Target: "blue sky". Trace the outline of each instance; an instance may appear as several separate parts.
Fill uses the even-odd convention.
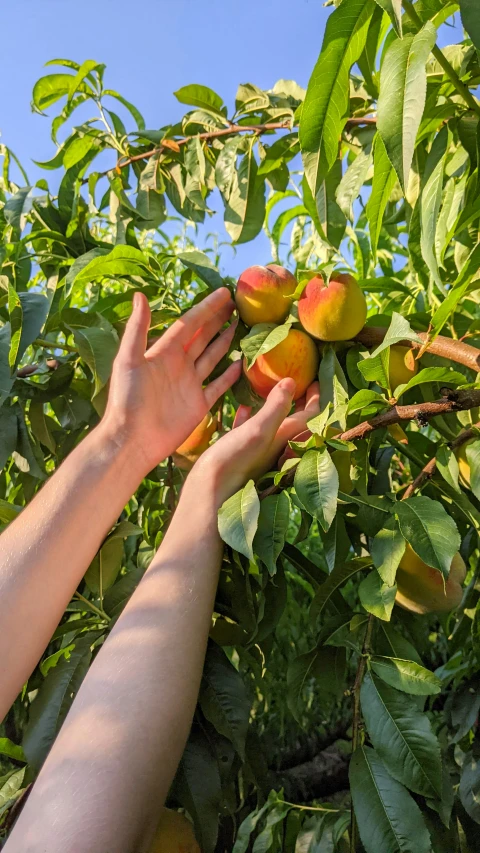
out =
[[[251,82],[268,89],[280,78],[295,79],[301,86],[306,86],[320,49],[326,20],[332,9],[323,7],[321,0],[243,0],[239,3],[228,0],[146,0],[137,3],[130,0],[17,0],[2,6],[2,31],[12,35],[3,39],[0,57],[0,140],[12,148],[35,181],[41,174],[31,164],[31,158],[48,161],[55,151],[49,135],[50,121],[30,111],[31,90],[37,78],[56,69],[43,70],[44,63],[52,58],[64,57],[76,60],[94,59],[107,64],[105,83],[135,103],[145,116],[147,127],[156,128],[180,119],[186,108],[177,102],[172,92],[182,86],[194,82],[212,86],[231,106],[239,82]],[[269,260],[268,240],[261,234],[253,243],[238,247],[236,258],[229,249],[225,254],[224,271],[234,275],[251,263],[263,263]],[[461,35],[444,27],[439,44],[454,42]],[[220,216],[208,222],[208,230],[218,230],[222,238],[226,238]]]

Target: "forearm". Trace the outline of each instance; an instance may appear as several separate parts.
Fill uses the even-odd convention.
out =
[[[66,606],[108,531],[139,484],[142,477],[127,448],[118,447],[101,425],[75,449],[16,521],[5,530],[0,539],[0,719],[3,717],[37,663],[58,624]]]
[[[222,551],[216,522],[218,503],[214,488],[191,479],[186,485],[177,512],[159,552],[91,668],[42,771],[7,848],[9,853],[48,850],[53,853],[67,849],[73,853],[103,853],[114,848],[117,853],[128,853],[141,849],[147,827],[153,827],[179,762],[190,727],[199,688]],[[86,825],[83,815],[90,815]]]

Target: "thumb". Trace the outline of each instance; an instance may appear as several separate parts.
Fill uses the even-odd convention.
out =
[[[147,342],[147,338],[151,315],[149,306],[145,295],[140,292],[135,292],[133,299],[133,310],[127,323],[122,339],[119,354],[123,361],[133,367],[141,363],[145,353]]]
[[[291,409],[293,398],[296,386],[294,379],[286,378],[280,381],[272,390],[268,396],[265,404],[257,416],[261,422],[262,428],[275,434],[283,421],[288,415]]]

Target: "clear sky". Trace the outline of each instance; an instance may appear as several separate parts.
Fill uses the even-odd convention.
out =
[[[155,0],[17,0],[4,1],[2,11],[2,49],[0,53],[0,140],[13,149],[27,169],[30,179],[37,180],[41,173],[31,164],[31,158],[48,161],[55,151],[49,133],[50,121],[30,111],[31,92],[37,77],[57,69],[42,70],[44,63],[52,58],[65,57],[80,62],[92,58],[106,64],[105,84],[135,103],[144,115],[148,128],[157,128],[178,120],[187,108],[177,102],[172,92],[182,86],[194,82],[211,86],[232,106],[239,82],[251,82],[268,89],[280,78],[294,79],[305,88],[320,50],[326,21],[331,9],[323,7],[321,0]],[[235,274],[249,264],[268,262],[268,240],[261,234],[253,243],[238,247],[236,257],[227,249],[223,271]],[[457,41],[461,32],[444,29],[439,44]],[[208,223],[208,230],[216,230],[227,240],[221,218],[216,217]],[[55,173],[45,175],[50,180]]]

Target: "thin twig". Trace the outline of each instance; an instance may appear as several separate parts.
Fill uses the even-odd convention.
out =
[[[426,464],[414,480],[409,485],[402,496],[402,500],[410,498],[416,490],[420,488],[425,482],[433,477],[437,469],[436,457],[432,457]],[[453,451],[477,435],[480,428],[480,422],[477,422],[473,427],[466,430],[459,434],[449,445]]]
[[[86,607],[98,615],[103,619],[107,621],[111,621],[111,617],[102,609],[99,608],[85,597],[77,591],[74,594],[74,598],[76,598],[86,605]]]
[[[114,171],[120,170],[133,163],[148,159],[165,151],[175,152],[193,139],[204,141],[209,141],[227,136],[237,135],[243,133],[254,133],[258,135],[285,129],[294,129],[291,121],[284,121],[252,125],[240,125],[232,123],[227,127],[190,136],[186,136],[179,139],[170,139],[166,138],[164,142],[149,151],[119,160],[115,167],[99,173],[99,177],[103,177]],[[363,117],[354,117],[347,120],[346,126],[352,126],[375,124],[377,118],[369,116]],[[83,185],[88,182],[88,177],[82,180]]]

